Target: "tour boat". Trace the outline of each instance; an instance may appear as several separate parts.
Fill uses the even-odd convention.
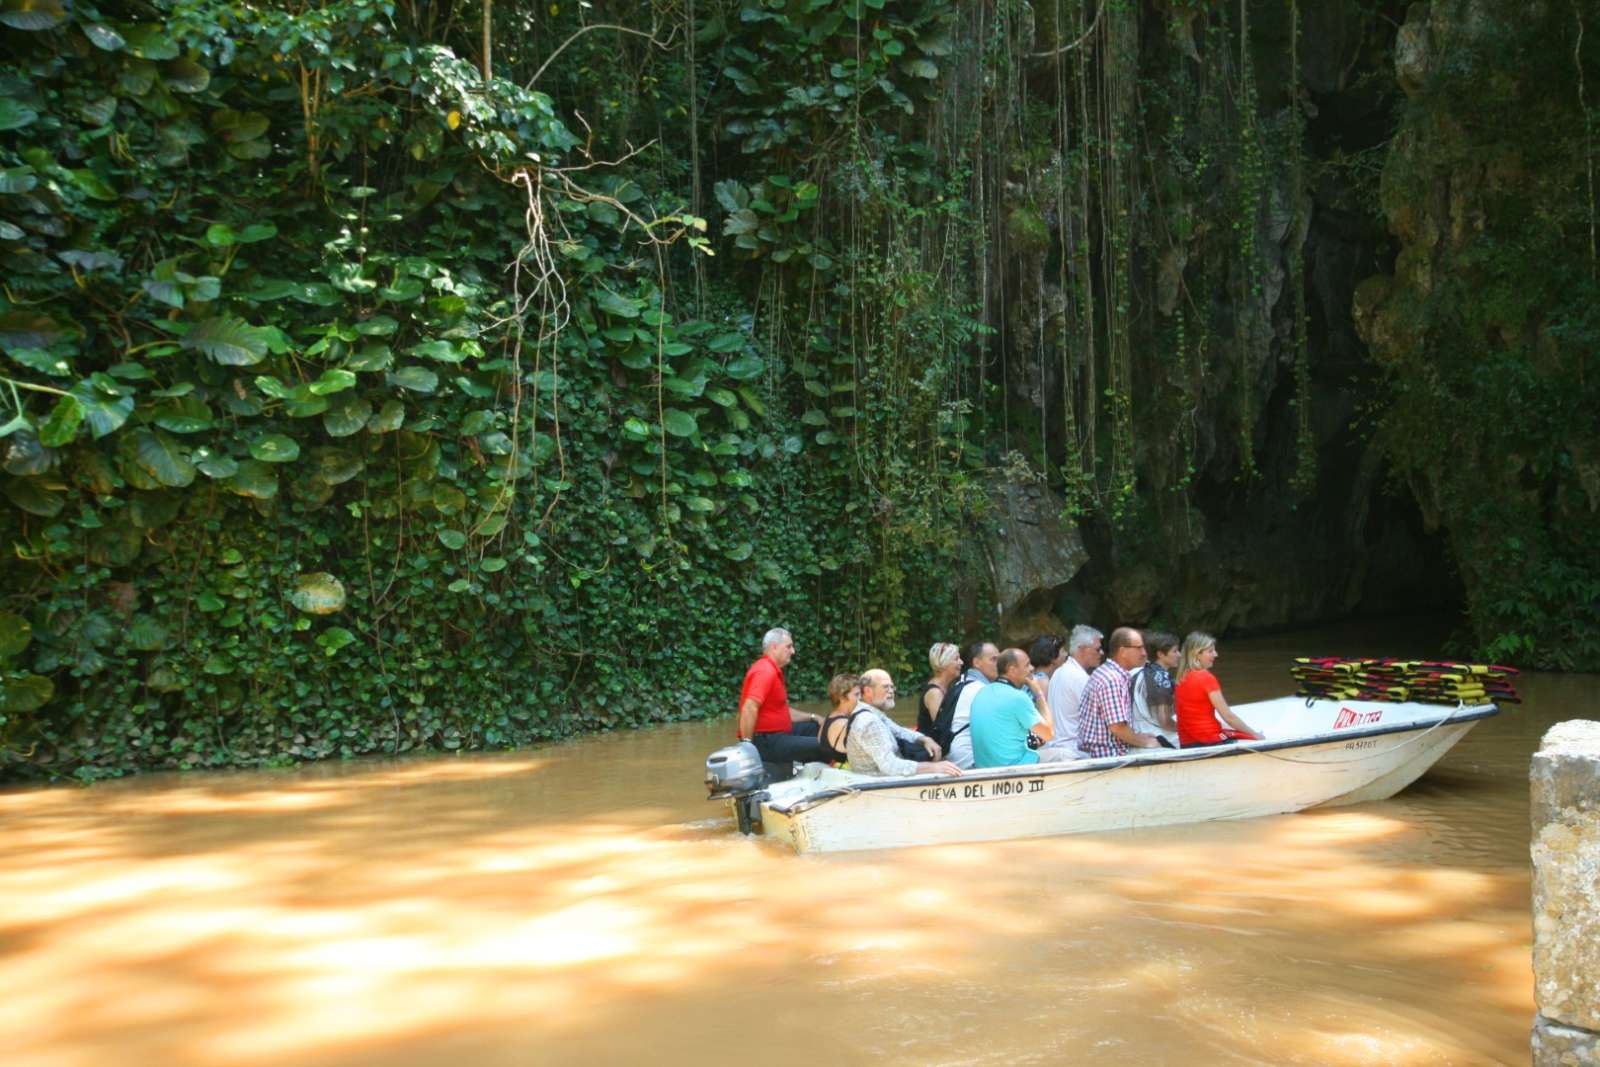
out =
[[[766,786],[748,766],[754,746],[740,745],[714,753],[706,765],[713,798],[728,797],[744,831],[761,833],[803,852],[871,849],[1107,831],[1178,823],[1247,818],[1385,799],[1411,784],[1456,744],[1477,721],[1499,713],[1494,703],[1455,706],[1285,697],[1233,708],[1263,739],[1190,749],[1136,749],[1123,756],[966,771],[962,776],[873,777],[806,763],[794,778]]]

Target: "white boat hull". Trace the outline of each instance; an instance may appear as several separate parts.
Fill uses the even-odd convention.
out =
[[[1121,757],[970,771],[960,777],[871,778],[811,765],[796,779],[773,786],[762,808],[763,833],[803,852],[871,849],[1105,831],[1188,822],[1248,818],[1387,798],[1409,785],[1455,745],[1476,722],[1497,712],[1495,706],[1457,707],[1284,699],[1237,707],[1242,718],[1266,734],[1263,741],[1188,750],[1146,749]]]

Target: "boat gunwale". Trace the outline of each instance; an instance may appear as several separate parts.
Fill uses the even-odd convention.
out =
[[[1458,705],[1439,718],[1420,718],[1404,723],[1340,728],[1336,734],[1327,732],[1262,743],[1216,745],[1192,749],[1163,750],[1173,754],[1153,757],[1133,755],[1089,758],[1062,763],[1034,763],[962,771],[961,781],[975,781],[1088,773],[1218,759],[1401,733],[1427,731],[1446,724],[1477,721],[1499,714],[1499,706],[1491,703],[1483,705]],[[944,782],[949,776],[930,773],[913,776],[875,779],[828,786],[781,803],[766,801],[763,806],[781,814],[796,815],[824,801],[856,793],[928,786],[929,782]]]

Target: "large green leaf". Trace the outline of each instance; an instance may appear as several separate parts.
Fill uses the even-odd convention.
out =
[[[364,398],[354,395],[347,395],[334,402],[323,416],[323,426],[331,437],[346,437],[355,434],[367,425],[372,416],[372,405]]]
[[[641,307],[641,302],[631,298],[621,296],[608,290],[602,290],[595,302],[599,308],[612,315],[630,319],[638,317]]]
[[[110,124],[117,112],[118,102],[114,96],[104,96],[99,99],[85,102],[80,106],[79,113],[91,126],[100,127]]]
[[[139,58],[147,60],[167,60],[176,58],[179,53],[178,45],[152,24],[137,24],[126,29],[124,36],[129,51]]]
[[[0,132],[26,127],[36,121],[38,114],[35,110],[9,97],[0,97]]]
[[[321,396],[331,395],[353,387],[357,380],[355,374],[347,370],[335,368],[324,371],[317,381],[310,383],[309,388],[312,393]]]
[[[0,315],[0,346],[10,350],[23,347],[43,349],[79,331],[74,324],[70,326],[64,325],[49,314],[41,311],[15,308]]]
[[[129,516],[134,524],[142,529],[160,528],[170,522],[176,517],[182,502],[181,494],[169,490],[138,492],[134,494],[128,510]]]
[[[75,396],[67,395],[58,400],[47,419],[39,428],[39,437],[41,444],[50,447],[60,447],[68,444],[73,440],[84,417],[84,409],[82,403]]]
[[[359,372],[386,371],[393,363],[393,353],[388,345],[378,342],[371,342],[363,345],[349,356],[344,363],[347,370]]]
[[[718,335],[707,342],[706,347],[711,351],[717,353],[726,353],[740,348],[743,344],[745,339],[742,334],[735,332],[727,332]]]
[[[85,35],[95,47],[105,51],[116,51],[123,50],[126,46],[126,40],[113,29],[101,23],[89,23],[81,26]]]
[[[161,651],[167,647],[171,639],[169,632],[160,622],[148,615],[138,613],[133,619],[127,630],[127,643],[137,651],[150,652]]]
[[[263,332],[232,316],[214,316],[192,326],[180,343],[182,347],[200,352],[220,364],[239,366],[253,365],[265,357],[268,351],[268,340]]]
[[[0,4],[0,23],[15,29],[26,31],[39,31],[54,28],[66,20],[68,13],[59,0],[3,0]]]
[[[752,356],[743,356],[733,360],[724,368],[726,373],[735,380],[744,381],[750,380],[760,376],[765,368],[765,362],[760,357]]]
[[[37,186],[38,178],[32,166],[20,166],[12,168],[0,168],[0,194],[13,194],[29,192]]]
[[[342,484],[357,476],[365,467],[365,460],[359,455],[346,448],[324,446],[312,450],[312,457],[317,473],[330,487]]]
[[[90,198],[103,201],[115,201],[118,197],[117,191],[89,167],[67,171],[70,178],[74,185]]]
[[[391,383],[405,389],[425,394],[431,394],[437,389],[438,377],[433,371],[417,366],[408,366],[396,371],[388,376]]]
[[[685,437],[693,435],[698,429],[697,421],[692,414],[678,409],[666,409],[663,418],[663,425],[667,432],[676,436]]]
[[[54,696],[54,685],[50,678],[30,673],[6,674],[0,681],[0,711],[14,714],[34,711],[46,704]]]
[[[134,455],[138,468],[161,485],[172,487],[185,487],[192,483],[196,474],[196,468],[188,455],[172,438],[162,431],[140,428],[134,432]]]
[[[184,57],[165,64],[161,74],[164,84],[173,91],[189,94],[202,92],[210,85],[211,75],[208,69],[191,59]]]
[[[413,346],[410,350],[413,354],[441,362],[456,364],[463,362],[464,354],[457,347],[446,340],[437,339]]]
[[[405,407],[399,400],[391,399],[384,403],[380,411],[368,422],[368,428],[370,432],[378,434],[392,432],[399,429],[404,422],[405,414]]]
[[[37,478],[13,478],[5,480],[4,493],[9,501],[23,511],[45,518],[52,518],[62,511],[65,502],[63,495],[46,489]]]
[[[264,434],[254,439],[249,446],[250,455],[257,460],[268,463],[287,463],[297,459],[300,453],[299,445],[295,440],[282,434]]]
[[[88,423],[92,434],[97,439],[113,432],[122,426],[134,410],[135,402],[131,396],[112,396],[99,389],[89,380],[83,380],[70,390],[83,407],[84,420]]]
[[[8,356],[20,365],[53,377],[66,377],[72,373],[72,367],[66,360],[43,349],[23,347],[10,349]]]
[[[290,601],[297,610],[312,615],[330,615],[342,610],[346,602],[346,590],[337,577],[327,572],[314,572],[297,576],[290,594]]]
[[[203,447],[195,451],[192,457],[198,469],[210,479],[225,479],[233,477],[238,471],[240,465],[227,454],[209,447]]]
[[[324,649],[325,655],[334,656],[342,649],[356,640],[355,635],[348,629],[341,627],[331,627],[316,638],[316,643]]]
[[[6,660],[16,656],[26,649],[31,642],[32,628],[30,622],[21,616],[11,612],[0,612],[0,660]]]
[[[53,518],[60,514],[62,507],[66,506],[66,498],[60,493],[53,493],[45,488],[39,478],[5,478],[5,497],[30,515],[37,515],[41,518]]]
[[[240,495],[262,500],[272,499],[278,493],[278,479],[276,471],[269,465],[256,460],[247,460],[239,463],[237,471],[228,481],[229,489]]]

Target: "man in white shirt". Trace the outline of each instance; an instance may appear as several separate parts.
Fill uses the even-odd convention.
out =
[[[938,744],[932,739],[893,720],[887,712],[895,707],[897,694],[894,681],[886,669],[872,668],[861,674],[862,698],[858,708],[864,706],[873,710],[895,740],[901,757],[919,762],[940,759],[942,754]]]
[[[1047,696],[1054,728],[1054,738],[1047,747],[1077,749],[1079,736],[1079,705],[1090,674],[1103,660],[1102,648],[1103,634],[1091,626],[1080,624],[1072,629],[1068,642],[1068,660],[1051,675]]]
[[[967,654],[968,669],[963,677],[962,687],[957,697],[952,724],[954,735],[950,743],[947,758],[962,770],[973,769],[974,761],[970,731],[970,713],[973,700],[981,689],[997,677],[998,647],[991,642],[979,641],[969,647]]]

